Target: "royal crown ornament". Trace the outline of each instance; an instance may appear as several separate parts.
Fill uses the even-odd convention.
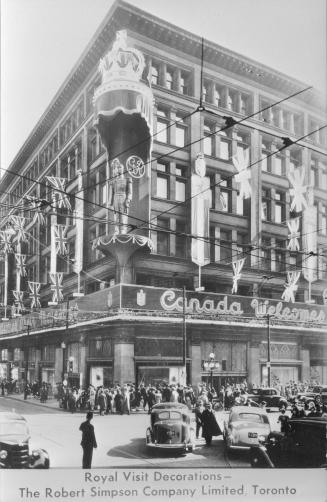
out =
[[[116,33],[116,38],[110,51],[106,55],[105,57],[100,60],[99,67],[102,77],[102,84],[103,84],[112,80],[123,79],[137,81],[141,79],[145,65],[144,56],[139,50],[131,47],[127,47],[127,34],[126,30],[121,30]]]

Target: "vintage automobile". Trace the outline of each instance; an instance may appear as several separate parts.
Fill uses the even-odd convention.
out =
[[[0,468],[12,468],[19,469],[23,468],[44,469],[48,469],[50,465],[49,456],[45,450],[41,449],[35,449],[30,452],[30,447],[29,442],[30,438],[29,431],[26,419],[22,416],[13,412],[0,412]]]
[[[224,422],[224,430],[223,434],[227,452],[231,452],[233,450],[249,450],[254,445],[259,445],[259,441],[266,441],[267,438],[271,431],[268,415],[264,409],[247,406],[234,406],[230,411],[228,419]]]
[[[287,406],[287,400],[282,396],[279,393],[275,388],[257,388],[252,390],[252,392],[248,395],[248,399],[250,399],[260,404],[265,402],[267,408],[277,408],[279,409],[282,405]]]
[[[289,424],[289,432],[285,434],[274,432],[262,444],[253,446],[250,452],[250,461],[252,467],[285,468],[304,468],[327,467],[327,415],[320,417],[307,417],[290,419]]]
[[[150,425],[146,432],[146,447],[155,448],[159,450],[172,450],[175,452],[182,452],[193,451],[195,444],[195,433],[193,425],[191,422],[192,413],[186,405],[179,403],[159,403],[152,407],[150,419]]]
[[[307,405],[311,402],[315,403],[320,396],[320,394],[311,392],[302,392],[300,393],[299,393],[294,397],[290,400],[291,403],[299,401],[305,405]]]

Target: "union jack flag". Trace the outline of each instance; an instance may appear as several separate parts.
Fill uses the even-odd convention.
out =
[[[300,222],[299,218],[293,218],[295,219],[288,220],[287,223],[290,233],[288,234],[289,242],[287,248],[291,251],[296,251],[300,250],[300,246],[299,241],[300,235],[299,228]]]
[[[32,225],[36,224],[34,223],[38,223],[41,225],[45,225],[45,218],[43,214],[40,210],[41,205],[39,200],[35,197],[30,196],[26,196],[26,199],[30,202],[32,211],[34,212],[33,220],[32,221]]]
[[[232,263],[233,269],[233,273],[234,273],[233,277],[233,281],[232,294],[235,293],[237,293],[238,287],[238,281],[240,280],[241,276],[241,271],[244,265],[245,259],[246,258],[242,258]]]
[[[290,211],[296,210],[294,211],[298,212],[302,212],[302,206],[307,209],[308,205],[305,195],[307,191],[307,187],[304,183],[305,175],[305,168],[306,167],[302,166],[296,169],[295,169],[288,174],[288,178],[290,182],[293,186],[289,191],[290,194],[293,198],[291,202]]]
[[[62,255],[66,255],[68,254],[66,233],[68,229],[68,227],[63,225],[54,225],[56,253]]]
[[[62,178],[47,176],[46,178],[55,190],[55,192],[58,196],[57,201],[57,206],[60,208],[65,208],[69,210],[71,210],[71,205],[67,194],[65,191],[66,178]]]
[[[16,264],[17,270],[20,276],[26,276],[26,255],[20,254],[16,253],[18,254],[15,254]]]
[[[24,308],[23,298],[24,292],[22,291],[13,290],[14,299],[16,310],[16,314],[20,314]]]
[[[12,246],[10,241],[11,237],[11,234],[10,234],[4,230],[5,231],[0,231],[0,245],[3,246],[3,252],[6,254],[11,252],[12,250]]]
[[[52,283],[50,287],[51,291],[53,291],[53,295],[52,302],[54,303],[58,303],[63,300],[63,296],[62,291],[63,287],[62,283],[63,279],[63,274],[62,272],[58,272],[56,273],[49,273],[50,279]]]
[[[13,227],[16,232],[17,241],[19,242],[22,241],[27,242],[27,237],[25,229],[24,228],[26,219],[27,218],[14,215],[11,215],[10,220],[10,221]]]
[[[39,301],[40,297],[39,290],[40,292],[41,283],[37,282],[28,281],[28,286],[30,290],[29,297],[31,299],[31,303],[30,308],[39,308],[41,307],[40,300]]]
[[[298,287],[297,283],[300,277],[301,273],[300,271],[290,271],[292,272],[287,272],[287,283],[284,284],[285,289],[281,297],[283,301],[295,303],[295,295],[298,288]]]
[[[249,149],[245,149],[247,150],[238,151],[237,156],[233,157],[233,163],[238,172],[235,176],[235,181],[240,183],[239,194],[241,199],[251,197],[251,187],[250,183],[251,177],[251,172],[248,168],[249,164]]]

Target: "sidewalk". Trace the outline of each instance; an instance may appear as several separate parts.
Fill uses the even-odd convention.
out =
[[[28,397],[25,401],[24,399],[24,395],[22,394],[7,394],[9,395],[1,396],[0,394],[0,404],[1,402],[1,398],[5,398],[30,404],[37,406],[64,411],[66,411],[59,407],[58,399],[54,398],[48,399],[46,403],[41,403],[40,400],[33,397]]]

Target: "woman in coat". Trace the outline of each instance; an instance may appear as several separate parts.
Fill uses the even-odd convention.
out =
[[[201,421],[202,419],[202,436],[205,440],[207,445],[209,446],[211,445],[212,437],[222,435],[222,432],[216,420],[214,412],[212,408],[212,404],[210,402],[205,405],[205,409],[202,414]]]

